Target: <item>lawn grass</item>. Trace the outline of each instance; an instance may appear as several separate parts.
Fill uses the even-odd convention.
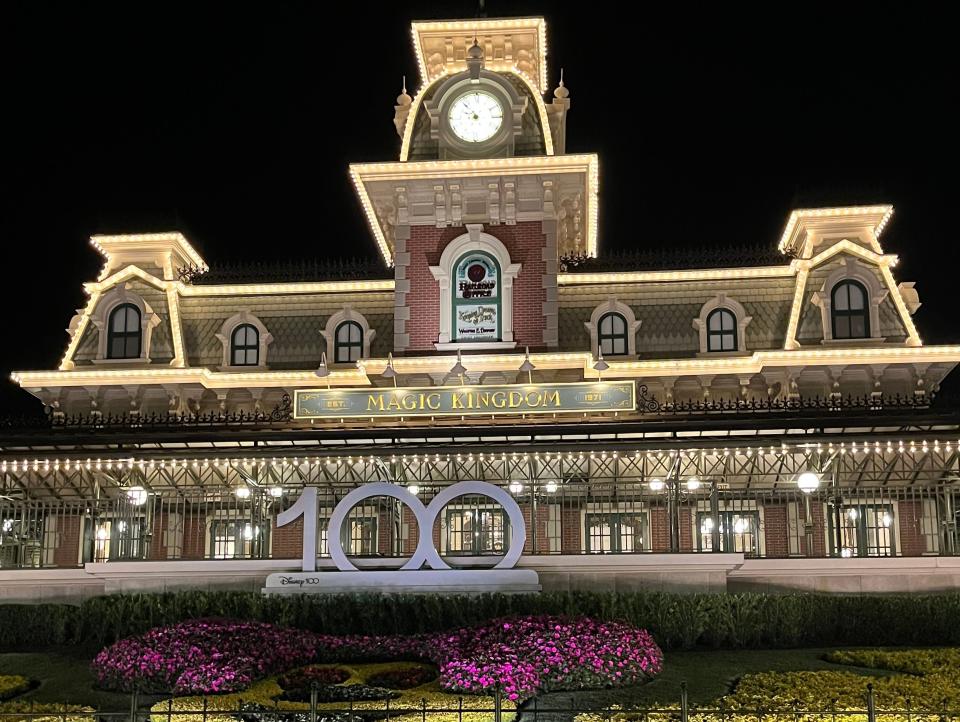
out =
[[[33,701],[39,703],[62,703],[89,706],[99,711],[128,711],[130,707],[130,695],[110,692],[96,689],[94,676],[90,669],[90,657],[66,651],[35,653],[0,653],[0,675],[20,675],[39,683],[35,688],[16,698],[17,701]]]
[[[572,701],[578,709],[603,708],[615,704],[651,707],[679,704],[681,682],[686,681],[691,705],[706,705],[730,691],[738,679],[745,674],[768,671],[842,670],[877,676],[891,675],[887,671],[854,667],[826,662],[821,657],[834,648],[786,650],[710,650],[666,652],[663,672],[651,682],[641,686],[604,690],[553,693],[540,697],[538,704],[544,707],[569,709]],[[0,674],[20,674],[40,684],[17,700],[77,704],[90,706],[101,711],[129,711],[130,695],[97,690],[89,666],[89,656],[74,650],[65,649],[44,653],[0,653]],[[141,699],[143,703],[160,700],[160,696]]]

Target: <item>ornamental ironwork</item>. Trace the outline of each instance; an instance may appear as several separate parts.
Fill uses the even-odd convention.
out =
[[[660,400],[650,395],[646,384],[638,384],[636,414],[644,418],[692,417],[721,415],[748,419],[762,415],[789,414],[825,416],[855,413],[877,414],[936,409],[951,410],[960,409],[960,400],[922,395],[884,395],[805,397],[773,397],[726,399]],[[234,412],[115,414],[88,413],[84,414],[65,414],[45,406],[44,414],[0,417],[0,429],[44,430],[55,429],[94,431],[102,430],[200,428],[276,426],[295,423],[292,398],[286,393],[272,410],[238,411]]]

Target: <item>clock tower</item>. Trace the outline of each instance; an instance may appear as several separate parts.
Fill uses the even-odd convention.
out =
[[[394,351],[397,355],[506,350],[518,348],[549,349],[558,346],[557,274],[560,256],[596,254],[598,161],[594,154],[566,154],[566,121],[571,101],[561,79],[547,103],[546,24],[542,17],[412,23],[412,35],[421,77],[420,89],[411,98],[405,86],[394,107],[394,124],[402,142],[398,162],[351,165],[351,175],[380,251],[395,271]]]

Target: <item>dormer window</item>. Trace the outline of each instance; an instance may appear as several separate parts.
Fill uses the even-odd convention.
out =
[[[231,363],[235,366],[259,366],[259,332],[252,324],[246,323],[236,327],[231,336]]]
[[[737,330],[737,320],[733,312],[725,308],[719,308],[712,311],[707,318],[707,352],[727,352],[736,351],[738,347]]]
[[[250,311],[242,311],[226,319],[216,336],[223,346],[220,370],[237,372],[239,366],[247,370],[253,368],[264,369],[268,368],[268,356],[269,346],[273,341],[273,336],[261,320]]]
[[[597,337],[599,351],[605,356],[624,355],[628,353],[627,322],[621,313],[611,312],[603,315],[599,320]]]
[[[334,357],[334,363],[352,363],[358,361],[363,355],[363,330],[358,322],[352,321],[344,321],[338,325],[335,332]]]
[[[122,303],[111,311],[108,322],[107,359],[135,359],[141,357],[142,341],[142,326],[140,310],[133,303]]]
[[[870,337],[870,322],[868,304],[868,295],[864,286],[856,280],[844,280],[834,286],[831,293],[832,327],[832,335],[834,339],[857,339]]]

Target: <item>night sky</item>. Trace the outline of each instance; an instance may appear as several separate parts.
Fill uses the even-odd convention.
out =
[[[0,238],[5,254],[5,341],[0,371],[55,368],[67,343],[66,324],[84,300],[81,283],[95,278],[101,261],[86,239],[96,233],[181,229],[209,262],[375,256],[375,246],[346,174],[349,161],[395,160],[400,149],[391,110],[405,73],[412,92],[419,84],[408,24],[415,19],[475,17],[477,2],[50,3],[33,0],[0,6],[0,52],[4,125],[0,181]],[[958,82],[953,21],[915,4],[845,6],[779,5],[719,4],[708,12],[684,2],[668,13],[634,3],[635,20],[622,15],[624,3],[487,2],[487,15],[546,15],[551,88],[563,67],[572,102],[568,131],[568,152],[599,152],[601,173],[600,250],[775,244],[791,207],[891,201],[898,209],[882,240],[885,250],[903,255],[897,279],[917,281],[923,307],[915,317],[925,342],[960,342],[955,322]],[[4,380],[0,384],[0,415],[33,409],[28,396]]]

